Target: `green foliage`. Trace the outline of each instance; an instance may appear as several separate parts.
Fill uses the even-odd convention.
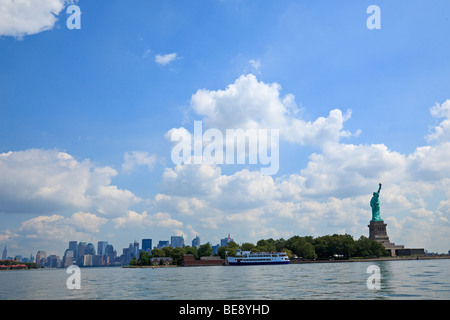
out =
[[[129,265],[132,266],[137,266],[137,262],[136,257],[133,257],[130,262]]]
[[[210,256],[214,253],[213,252],[212,248],[209,243],[207,243],[202,245],[201,245],[198,250],[198,256],[201,257],[206,256]]]
[[[237,248],[244,251],[261,252],[286,252],[289,258],[297,257],[308,260],[313,259],[329,259],[338,256],[342,256],[347,258],[356,257],[377,257],[389,255],[382,244],[363,236],[355,241],[351,235],[347,234],[341,235],[336,234],[317,237],[307,236],[302,237],[297,235],[287,239],[261,239],[255,245],[251,243],[244,243],[240,246],[234,242],[227,243],[227,246],[223,246],[218,249],[218,255],[223,259],[229,256],[235,256]],[[198,248],[187,246],[183,248],[178,248],[166,247],[162,249],[153,249],[151,253],[143,251],[139,254],[139,259],[133,258],[130,262],[130,266],[147,266],[152,265],[150,258],[172,257],[174,265],[178,265],[182,264],[184,254],[193,254],[196,260],[203,256],[208,256],[212,255],[212,249],[209,243],[202,245]]]
[[[347,234],[341,235],[335,234],[322,236],[315,238],[311,236],[306,236],[302,237],[297,235],[286,240],[282,238],[277,240],[271,239],[262,239],[257,242],[256,246],[250,243],[243,243],[239,248],[244,251],[261,252],[278,252],[282,251],[287,253],[290,259],[295,256],[305,259],[330,259],[338,256],[347,258],[354,257],[377,257],[389,255],[382,244],[362,236],[356,242],[351,235]],[[224,252],[228,251],[227,257],[235,254],[235,247],[230,248],[230,244],[228,247],[219,247],[219,253],[222,258],[226,258]]]

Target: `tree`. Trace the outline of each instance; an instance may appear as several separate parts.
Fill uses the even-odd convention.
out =
[[[271,238],[266,240],[262,239],[258,241],[256,246],[255,251],[260,252],[272,252],[276,251],[275,241]]]
[[[255,245],[251,243],[243,243],[241,246],[241,250],[244,251],[254,251],[255,249]]]
[[[212,248],[209,243],[208,243],[201,245],[198,250],[198,255],[199,257],[206,256],[211,256],[213,253]]]
[[[173,264],[177,265],[181,265],[183,260],[183,256],[185,253],[185,252],[184,248],[178,247],[177,247],[173,249],[171,256],[173,259]]]
[[[130,266],[137,266],[137,262],[136,257],[133,257],[129,263]]]
[[[196,247],[186,246],[185,249],[186,254],[193,254],[195,259],[199,259],[198,249]]]
[[[295,239],[291,246],[292,253],[296,254],[299,257],[301,257],[305,259],[316,259],[317,255],[315,251],[315,247],[305,239],[301,237]]]
[[[141,251],[140,253],[139,260],[139,265],[145,266],[149,266],[150,264],[150,257],[151,257],[149,253],[145,251]]]
[[[164,257],[166,256],[164,250],[160,249],[153,249],[152,252],[152,256],[155,257]]]
[[[364,236],[361,236],[355,243],[355,256],[364,257],[376,256],[376,257],[389,255],[389,254],[385,249],[383,245],[374,240],[372,240]]]

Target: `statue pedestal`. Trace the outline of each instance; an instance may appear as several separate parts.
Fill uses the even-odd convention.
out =
[[[374,240],[382,244],[385,248],[385,249],[391,253],[391,257],[396,255],[396,250],[399,249],[404,249],[404,245],[395,245],[395,243],[391,243],[387,234],[387,232],[386,228],[387,224],[382,221],[370,221],[370,224],[368,225],[369,229],[369,239]]]

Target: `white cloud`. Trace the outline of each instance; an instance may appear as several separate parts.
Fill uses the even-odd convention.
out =
[[[25,252],[29,253],[32,250],[44,249],[49,254],[56,254],[61,256],[61,251],[66,245],[69,240],[74,239],[82,239],[94,242],[96,233],[98,234],[102,225],[106,223],[107,219],[87,212],[78,212],[69,217],[65,217],[62,215],[56,214],[45,216],[38,216],[22,222],[20,226],[16,229],[3,231],[4,235],[0,235],[0,239],[5,238],[14,248],[14,252]]]
[[[191,107],[194,112],[203,117],[203,121],[206,127],[219,129],[225,132],[226,129],[247,129],[252,128],[279,129],[281,139],[303,145],[315,145],[322,146],[328,143],[337,142],[344,137],[349,137],[351,133],[343,129],[343,125],[351,116],[350,110],[344,115],[340,109],[331,110],[327,117],[320,117],[314,121],[308,121],[298,118],[299,109],[296,105],[294,95],[288,93],[285,97],[280,96],[281,87],[278,83],[267,84],[259,80],[252,74],[240,76],[233,84],[228,85],[225,90],[212,90],[202,89],[197,91],[191,98]]]
[[[77,212],[72,215],[70,219],[69,218],[70,223],[79,228],[86,231],[86,232],[95,233],[99,232],[99,228],[103,225],[108,221],[107,219],[103,217],[99,217],[94,214],[87,212]]]
[[[450,141],[450,99],[441,104],[436,103],[434,107],[430,108],[430,112],[434,117],[439,118],[445,118],[438,126],[433,127],[434,132],[431,133],[426,137],[429,142],[435,141],[439,142],[446,141]]]
[[[174,229],[180,228],[184,225],[182,222],[175,219],[172,219],[170,214],[168,213],[159,212],[154,214],[149,214],[145,211],[141,213],[129,210],[127,215],[113,219],[115,223],[115,228],[140,228],[161,227],[165,228]]]
[[[20,38],[26,35],[30,35],[42,32],[53,28],[57,20],[57,17],[64,8],[66,3],[73,3],[73,1],[57,0],[0,0],[0,35],[17,37]]]
[[[171,53],[169,54],[159,54],[155,55],[155,62],[161,65],[166,65],[173,61],[177,58],[177,53]]]
[[[120,215],[126,212],[130,205],[137,203],[141,200],[128,190],[122,190],[111,184],[111,178],[117,175],[117,171],[110,167],[95,167],[88,159],[80,162],[75,159],[69,154],[55,150],[28,149],[24,151],[10,152],[0,154],[0,212],[11,213],[27,213],[46,214],[63,210],[83,210],[110,215]]]
[[[260,72],[261,62],[258,60],[251,59],[250,61],[249,59],[249,63],[256,73],[259,73]]]
[[[138,151],[134,151],[130,153],[126,152],[124,155],[124,161],[122,165],[122,170],[126,172],[130,172],[134,170],[137,166],[145,166],[151,171],[156,163],[157,159],[156,155],[145,152]]]
[[[235,126],[245,128],[265,124],[288,123],[300,123],[299,127],[310,128],[295,135],[297,127],[286,127],[293,135],[292,139],[301,144],[307,141],[321,146],[320,151],[310,155],[307,165],[298,172],[274,179],[246,169],[226,174],[219,167],[211,165],[179,165],[165,170],[162,181],[162,192],[153,203],[156,208],[170,203],[173,215],[179,217],[185,212],[189,212],[189,221],[201,235],[213,228],[223,230],[231,229],[247,241],[256,240],[264,234],[272,236],[302,234],[320,235],[341,232],[347,232],[357,237],[368,234],[367,224],[371,218],[370,199],[380,180],[383,184],[382,193],[382,217],[387,220],[391,241],[411,247],[420,245],[420,235],[412,235],[417,225],[423,233],[423,246],[442,249],[443,235],[449,230],[450,164],[450,140],[442,134],[435,145],[417,147],[410,155],[391,150],[384,144],[359,145],[343,143],[340,139],[348,135],[342,126],[349,117],[336,110],[331,111],[328,117],[306,122],[291,116],[279,95],[279,87],[258,82],[252,77],[242,77],[223,91],[198,90],[192,99],[193,110],[202,115],[209,126],[223,128]],[[431,110],[434,116],[447,117],[448,110],[446,102]],[[249,98],[253,94],[266,102],[264,110],[258,111]],[[192,198],[203,205],[194,209],[189,203]],[[440,238],[433,237],[434,227],[438,231]],[[176,130],[181,134],[188,130],[181,128]]]

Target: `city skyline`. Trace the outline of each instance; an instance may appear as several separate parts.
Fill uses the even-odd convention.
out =
[[[90,242],[107,241],[126,248],[131,239],[163,239],[174,234],[190,240],[198,236],[212,243],[219,243],[222,235],[253,243],[261,239],[277,239],[300,235],[350,234],[356,238],[367,234],[371,215],[370,198],[381,181],[380,210],[393,242],[440,253],[450,250],[450,89],[450,44],[447,40],[449,2],[445,0],[426,1],[323,1],[217,0],[194,2],[171,0],[160,2],[140,0],[132,1],[40,0],[0,1],[0,55],[0,244],[8,243],[8,251],[27,256],[42,249],[61,254],[71,238]],[[248,133],[249,148],[239,149],[238,139]],[[235,145],[227,142],[227,132],[239,132]],[[236,151],[229,162],[224,150]],[[382,18],[370,12],[374,4]],[[274,161],[273,172],[264,172]],[[69,4],[80,10],[67,11]],[[266,137],[265,132],[280,133]]]

